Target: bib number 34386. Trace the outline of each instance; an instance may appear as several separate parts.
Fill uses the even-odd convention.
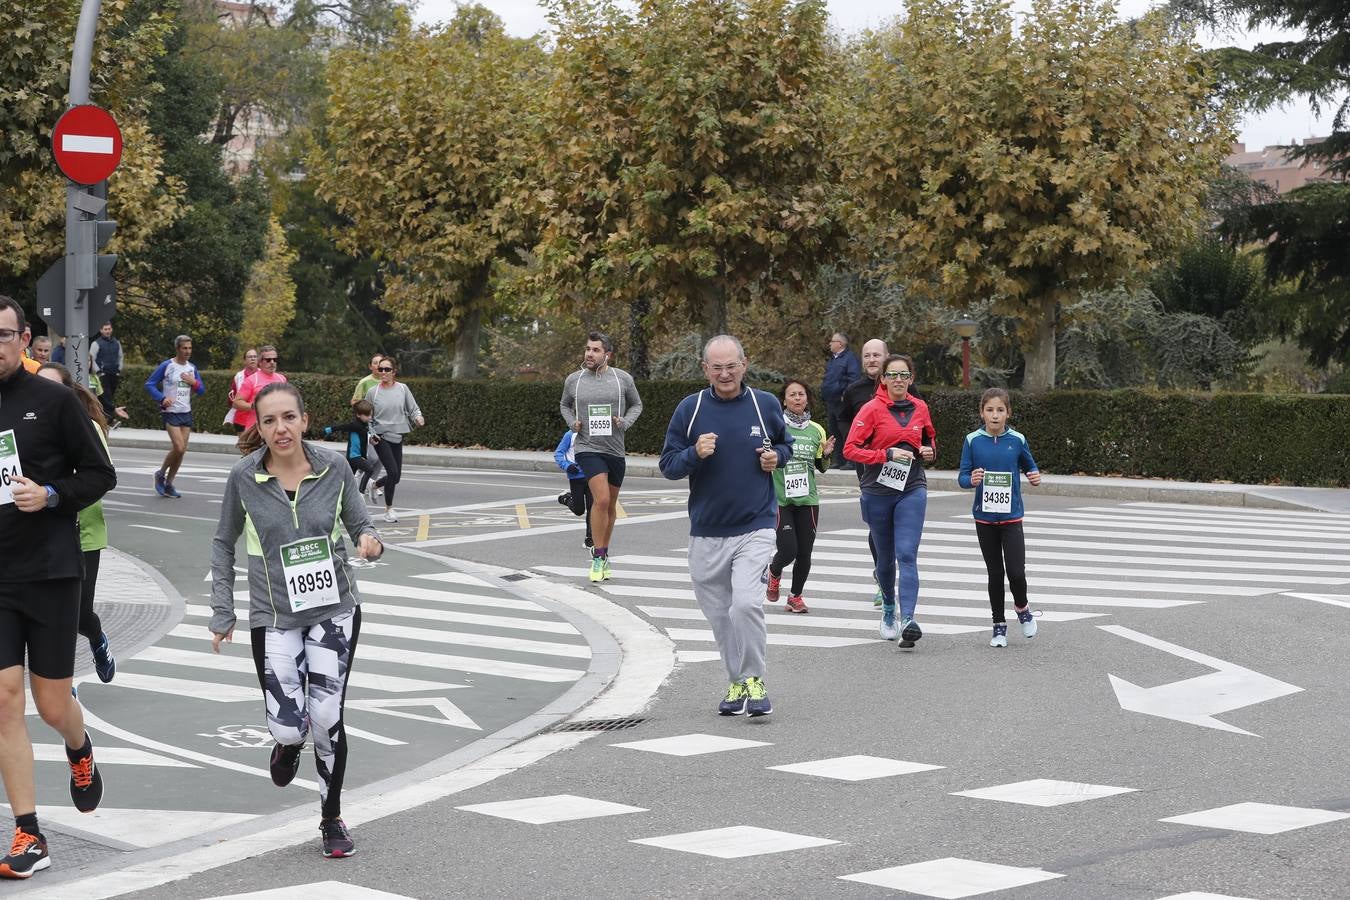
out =
[[[301,539],[282,546],[280,550],[289,603],[293,613],[317,607],[338,604],[341,599],[337,584],[331,546],[327,536]]]
[[[588,407],[587,425],[589,435],[594,437],[609,436],[613,435],[612,405],[604,404],[593,404]]]
[[[1013,473],[1009,472],[990,472],[986,471],[981,486],[981,510],[986,513],[1011,513],[1011,508]]]
[[[0,433],[0,505],[10,504],[14,502],[13,493],[13,486],[16,480],[23,475],[20,463],[15,435],[13,430],[8,430]]]
[[[895,461],[891,461],[884,464],[878,476],[878,483],[897,491],[903,491],[911,471],[912,459],[901,459]]]

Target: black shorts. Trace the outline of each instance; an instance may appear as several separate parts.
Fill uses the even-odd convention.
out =
[[[609,454],[590,452],[581,452],[575,454],[576,463],[582,470],[588,482],[597,475],[606,474],[608,483],[615,487],[620,487],[623,482],[626,470],[626,462],[623,457]]]
[[[81,578],[65,578],[23,583],[0,583],[0,670],[24,664],[26,651],[28,668],[33,675],[53,680],[72,677],[74,668],[75,639],[79,622],[81,590]]]
[[[162,412],[162,417],[164,425],[169,426],[193,428],[193,413]]]

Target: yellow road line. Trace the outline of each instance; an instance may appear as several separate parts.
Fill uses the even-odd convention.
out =
[[[616,519],[622,519],[628,517],[620,501],[616,500]]]
[[[430,520],[430,515],[424,514],[419,517],[418,527],[415,540],[419,542],[427,540],[429,536]]]
[[[520,528],[527,529],[531,527],[526,507],[524,504],[516,504],[515,508]]]

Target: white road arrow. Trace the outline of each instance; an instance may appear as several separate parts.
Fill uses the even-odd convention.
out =
[[[1285,596],[1303,599],[1325,604],[1347,608],[1350,608],[1350,597],[1344,596],[1331,595],[1307,593],[1287,592],[1282,595]]]
[[[1257,735],[1215,719],[1215,715],[1298,692],[1303,689],[1231,663],[1119,626],[1098,626],[1105,631],[1217,670],[1211,673],[1151,688],[1143,688],[1113,675],[1108,676],[1122,709],[1204,727],[1252,736]]]
[[[352,708],[403,718],[476,730],[483,730],[475,722],[447,698],[407,698],[348,700],[345,706]],[[408,707],[430,707],[439,712],[439,716],[424,715],[403,711]]]

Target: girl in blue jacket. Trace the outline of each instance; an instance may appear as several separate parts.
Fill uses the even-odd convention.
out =
[[[1001,388],[990,388],[983,393],[980,402],[980,414],[984,427],[967,435],[964,442],[958,479],[961,488],[976,490],[972,509],[977,536],[988,574],[988,587],[993,623],[992,647],[1007,647],[1004,592],[1005,573],[1014,598],[1015,610],[1025,639],[1033,638],[1037,632],[1037,624],[1028,604],[1020,475],[1025,472],[1032,487],[1040,484],[1041,476],[1025,436],[1007,426],[1011,408],[1008,392]]]

